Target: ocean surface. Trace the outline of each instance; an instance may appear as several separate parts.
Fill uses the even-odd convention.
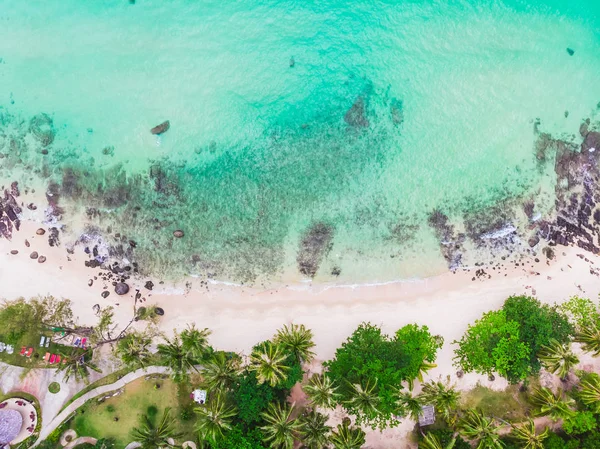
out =
[[[123,251],[145,271],[169,278],[189,274],[232,282],[299,281],[364,283],[424,277],[443,272],[454,263],[465,266],[486,258],[487,248],[465,240],[462,262],[444,259],[440,237],[430,224],[433,211],[441,211],[459,229],[470,229],[478,218],[497,214],[503,225],[487,231],[488,237],[518,229],[514,240],[526,238],[527,222],[522,211],[523,202],[533,197],[540,216],[553,213],[555,176],[551,165],[540,166],[534,147],[541,131],[577,141],[581,120],[597,116],[600,99],[600,2],[591,0],[484,1],[480,0],[396,1],[258,1],[110,0],[94,2],[76,0],[0,1],[0,154],[0,177],[3,183],[18,179],[22,187],[55,185],[63,211],[56,224],[64,227],[64,244],[85,232],[98,232],[110,246],[133,240],[136,248]],[[158,137],[149,130],[168,119],[170,129]],[[185,232],[182,238],[172,237],[175,229]]]

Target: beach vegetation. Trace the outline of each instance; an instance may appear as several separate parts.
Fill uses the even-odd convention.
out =
[[[549,416],[552,420],[557,421],[561,419],[566,419],[573,416],[576,412],[572,409],[576,401],[564,394],[562,390],[560,389],[555,393],[547,387],[536,387],[533,391],[530,397],[530,401],[535,407],[535,414],[538,416]]]
[[[428,428],[419,433],[418,438],[419,449],[472,449],[472,446],[468,443],[453,429],[444,427],[445,428],[436,428],[435,426],[432,428]]]
[[[431,381],[422,385],[421,399],[423,403],[434,405],[437,414],[438,414],[448,423],[452,422],[460,401],[460,393],[448,382],[436,381]]]
[[[511,436],[519,445],[523,449],[544,449],[544,440],[549,436],[549,431],[547,427],[538,433],[534,421],[531,419],[520,425],[513,425],[512,428]]]
[[[61,388],[59,383],[57,382],[51,382],[48,386],[48,391],[53,394],[57,394],[59,392]]]
[[[71,377],[78,381],[87,381],[88,378],[91,371],[102,372],[93,361],[92,363],[92,354],[91,350],[82,350],[79,348],[71,348],[67,351],[63,351],[61,355],[62,360],[57,367],[57,373],[62,373],[65,381],[68,381]]]
[[[203,360],[213,351],[208,342],[208,337],[212,334],[210,330],[206,328],[201,330],[196,328],[193,323],[180,333],[181,345],[184,352],[186,352],[188,357],[194,360],[198,363]]]
[[[224,395],[217,394],[213,396],[209,402],[195,409],[197,415],[196,428],[201,439],[209,442],[213,444],[223,439],[226,432],[232,428],[232,419],[237,412],[234,406],[228,404]]]
[[[597,323],[592,323],[587,325],[579,327],[577,333],[575,334],[574,341],[578,343],[581,343],[583,351],[591,353],[596,358],[600,353],[600,329]]]
[[[265,443],[274,448],[289,449],[293,449],[296,440],[303,427],[300,421],[293,417],[294,408],[288,404],[276,402],[277,403],[271,403],[266,411],[262,413],[265,424],[259,428],[263,433]]]
[[[326,415],[320,413],[315,410],[305,410],[303,414],[298,418],[301,425],[300,438],[304,446],[308,449],[321,449],[327,447],[329,443],[329,434],[332,428],[326,424],[328,419]]]
[[[562,379],[566,379],[571,370],[579,363],[579,358],[572,352],[570,344],[562,344],[552,338],[548,345],[543,345],[538,356],[546,370],[557,375]]]
[[[148,366],[154,359],[150,349],[152,342],[152,337],[144,332],[135,331],[128,334],[118,341],[115,347],[115,351],[117,355],[126,366],[131,368],[144,367]]]
[[[180,435],[175,430],[174,419],[170,413],[171,409],[167,407],[164,410],[161,419],[157,421],[147,415],[143,415],[139,426],[132,429],[131,435],[135,442],[141,443],[141,449],[171,448],[175,447],[170,441]]]
[[[225,391],[232,387],[235,382],[242,371],[241,366],[241,357],[236,354],[227,353],[223,351],[218,351],[213,353],[203,365],[200,371],[203,380],[203,384],[211,391]]]
[[[312,406],[325,408],[326,409],[331,409],[335,408],[339,396],[337,387],[336,386],[329,376],[321,374],[313,374],[310,378],[307,384],[302,387],[307,396]]]
[[[455,364],[466,372],[474,371],[483,374],[490,375],[495,372],[506,378],[512,383],[516,383],[527,378],[529,375],[538,373],[541,367],[541,362],[538,356],[543,349],[555,341],[560,345],[566,345],[575,331],[567,317],[554,306],[542,305],[537,299],[525,296],[512,296],[506,300],[501,310],[487,312],[473,324],[469,326],[464,336],[458,341],[454,341],[459,346],[455,351]]]
[[[157,353],[162,364],[170,368],[173,380],[178,383],[183,382],[189,382],[191,370],[197,371],[196,365],[199,361],[192,352],[185,348],[179,335],[177,333],[170,339],[163,335],[163,342],[157,345]]]
[[[578,331],[586,328],[590,326],[596,326],[600,324],[600,315],[597,305],[589,299],[577,296],[573,296],[566,301],[560,304],[558,308],[569,320],[572,326]]]
[[[344,418],[341,424],[338,425],[331,435],[330,441],[334,448],[335,449],[361,449],[365,442],[365,432],[359,427],[352,426],[349,418]]]
[[[282,383],[287,379],[288,372],[290,368],[286,362],[288,356],[283,350],[281,346],[270,341],[266,341],[259,344],[254,347],[250,356],[250,364],[248,369],[255,372],[259,383],[267,383],[272,387]]]
[[[408,325],[398,330],[393,337],[383,334],[379,327],[363,322],[336,352],[334,359],[324,363],[326,370],[325,374],[339,387],[339,403],[351,413],[356,415],[358,424],[365,423],[370,426],[383,428],[398,421],[392,416],[398,412],[397,392],[403,383],[418,377],[424,362],[434,363],[437,352],[443,342],[431,334],[426,326]],[[356,398],[358,390],[356,386],[360,386],[362,395],[367,390],[378,397],[376,404],[372,400],[369,407],[358,407]]]
[[[410,391],[398,390],[397,402],[398,408],[398,414],[402,416],[407,416],[414,421],[418,422],[419,417],[422,412],[423,400],[421,396],[416,396]]]
[[[310,363],[316,354],[311,349],[315,347],[312,331],[303,325],[291,324],[290,326],[284,325],[277,333],[274,339],[274,343],[280,346],[285,353],[292,354],[298,363]]]
[[[500,440],[499,427],[495,420],[484,416],[480,411],[471,409],[466,411],[464,416],[459,420],[458,425],[459,432],[465,439],[477,442],[478,449],[502,449],[503,445]]]

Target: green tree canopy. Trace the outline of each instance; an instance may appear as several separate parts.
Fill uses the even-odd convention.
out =
[[[372,426],[384,427],[393,420],[392,415],[400,409],[397,403],[397,391],[402,382],[417,378],[422,369],[424,362],[431,363],[435,361],[437,351],[443,342],[430,334],[428,328],[415,325],[408,325],[397,331],[393,338],[383,334],[379,327],[363,322],[337,351],[333,360],[325,362],[326,374],[339,388],[339,402],[347,408],[355,403],[356,391],[355,385],[370,386],[378,397],[378,406],[369,410],[352,407],[351,413],[356,413],[358,423],[364,422]]]
[[[455,363],[465,371],[473,371],[485,374],[498,373],[514,383],[524,379],[529,375],[539,372],[541,365],[538,355],[543,346],[548,346],[553,339],[560,344],[566,344],[573,334],[574,330],[567,317],[554,306],[542,305],[537,299],[525,296],[511,296],[505,302],[501,310],[488,312],[468,328],[461,340],[456,342],[458,346],[455,352]]]

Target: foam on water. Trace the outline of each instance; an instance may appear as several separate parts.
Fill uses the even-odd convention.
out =
[[[118,231],[137,242],[136,256],[141,265],[165,275],[209,274],[224,281],[267,279],[300,280],[305,276],[297,271],[298,248],[309,229],[319,222],[331,227],[333,234],[314,279],[325,282],[378,282],[437,274],[446,268],[436,237],[426,222],[431,210],[440,209],[451,217],[473,216],[494,205],[516,203],[533,194],[540,200],[536,210],[546,214],[553,204],[553,176],[538,167],[534,150],[534,122],[555,134],[575,134],[582,119],[590,115],[600,98],[600,3],[581,0],[509,1],[366,2],[286,2],[141,1],[131,6],[128,1],[80,2],[76,0],[17,2],[0,0],[0,102],[5,112],[0,128],[0,152],[10,153],[10,136],[24,136],[29,118],[44,111],[52,116],[58,135],[44,158],[32,142],[24,141],[18,158],[45,179],[61,182],[70,215],[93,205],[102,215],[88,218],[93,225]],[[343,118],[359,97],[365,102],[368,127],[351,127]],[[148,129],[168,119],[172,128],[158,138]],[[15,172],[5,157],[2,178],[10,179]],[[172,240],[174,229],[184,229],[185,239]]]

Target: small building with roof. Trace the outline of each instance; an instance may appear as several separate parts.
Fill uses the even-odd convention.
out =
[[[419,418],[418,422],[420,427],[431,425],[435,423],[435,410],[433,405],[425,405],[421,407],[421,413],[419,414]]]

